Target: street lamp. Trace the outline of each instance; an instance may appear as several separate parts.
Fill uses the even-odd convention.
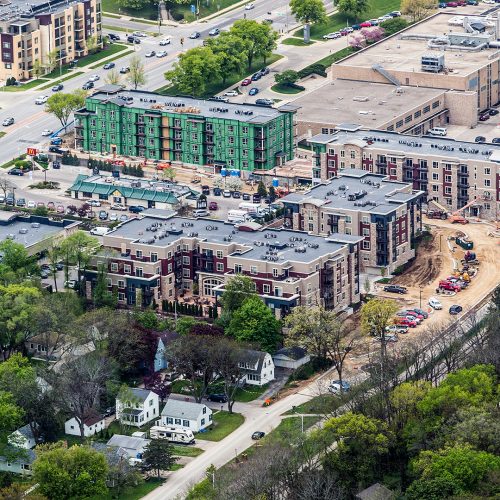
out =
[[[423,288],[420,284],[419,289],[419,307],[421,310],[422,306],[422,290]]]

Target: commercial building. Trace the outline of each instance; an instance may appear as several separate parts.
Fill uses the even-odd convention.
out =
[[[367,132],[351,126],[350,130],[340,130],[331,135],[318,135],[310,139],[313,146],[313,180],[324,181],[340,174],[348,176],[351,168],[358,169],[386,176],[390,179],[412,184],[413,189],[427,192],[427,198],[435,200],[452,211],[459,209],[475,199],[477,203],[470,207],[470,215],[493,220],[497,219],[500,206],[500,150],[496,144],[479,144],[452,140],[439,137],[410,137],[388,132],[372,131]]]
[[[101,43],[101,0],[68,1],[64,0],[35,0],[29,3],[19,0],[0,0],[0,40],[1,44],[0,61],[0,80],[5,80],[11,76],[21,81],[33,77],[33,67],[37,64],[44,66],[52,65],[56,67],[82,57],[88,54],[89,39],[94,36],[97,43]]]
[[[65,237],[77,230],[80,223],[70,220],[55,221],[46,217],[32,216],[24,216],[11,212],[0,211],[0,242],[6,240],[12,240],[17,243],[23,244],[29,255],[34,255],[47,249],[51,242]]]
[[[363,271],[372,268],[384,268],[391,272],[415,256],[413,240],[422,228],[421,210],[424,199],[424,192],[413,190],[412,185],[391,180],[384,175],[375,175],[363,170],[355,169],[346,169],[337,177],[331,178],[326,183],[317,185],[305,193],[292,193],[281,199],[284,206],[284,223],[286,227],[307,231],[312,234],[325,235],[332,233],[343,233],[347,235],[361,237],[360,260]]]
[[[98,174],[88,176],[79,174],[70,188],[71,198],[83,200],[96,200],[113,204],[118,203],[127,206],[133,205],[146,208],[171,209],[177,206],[183,201],[187,204],[195,205],[199,194],[187,186],[169,182],[129,178],[116,178],[109,176],[102,176]]]
[[[327,238],[309,235],[299,231],[264,229],[254,223],[241,224],[237,227],[231,224],[210,219],[191,219],[171,216],[161,217],[146,216],[128,221],[103,237],[104,253],[93,258],[86,274],[88,297],[97,280],[97,271],[104,268],[107,272],[108,289],[117,293],[119,303],[132,306],[140,300],[143,305],[160,304],[163,300],[174,301],[182,294],[193,295],[213,303],[222,292],[228,280],[238,274],[249,276],[254,281],[257,293],[279,318],[296,305],[322,304],[329,309],[340,311],[359,301],[359,248],[361,237],[333,233]]]
[[[183,97],[171,97],[149,92],[123,90],[120,86],[107,85],[86,99],[86,107],[75,113],[76,148],[94,152],[115,152],[121,155],[151,159],[160,159],[166,162],[210,167],[217,171],[225,167],[249,171],[256,169],[271,169],[294,157],[294,110],[280,110],[269,107],[228,103]]]

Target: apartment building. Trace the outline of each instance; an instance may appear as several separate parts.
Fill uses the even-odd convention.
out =
[[[468,209],[470,215],[491,220],[497,220],[500,206],[500,149],[495,144],[480,144],[435,137],[411,137],[388,132],[374,131],[362,131],[357,127],[353,127],[348,130],[339,130],[334,134],[320,134],[310,139],[313,146],[313,181],[320,182],[347,172],[352,168],[386,176],[390,179],[412,184],[413,189],[427,192],[427,198],[437,201],[452,211],[459,209],[474,200],[478,202]]]
[[[415,256],[413,241],[422,228],[421,210],[425,192],[414,190],[411,184],[391,180],[384,175],[375,175],[364,170],[351,168],[341,171],[339,176],[330,178],[327,182],[315,186],[306,193],[292,193],[281,199],[284,206],[284,225],[291,229],[307,231],[311,234],[320,235],[327,235],[331,233],[341,233],[362,238],[360,250],[360,261],[363,271],[385,268],[389,273]]]
[[[30,3],[26,3],[19,0],[0,0],[0,81],[12,77],[18,80],[25,80],[33,77],[33,66],[37,62],[44,66],[49,65],[50,53],[55,53],[54,66],[65,64],[88,54],[87,40],[94,36],[100,44],[101,36],[101,0],[68,1],[58,0],[36,0]]]
[[[259,169],[268,170],[283,164],[294,156],[293,111],[284,111],[269,107],[188,98],[171,97],[149,92],[135,91],[125,91],[119,86],[109,85],[87,98],[85,108],[75,113],[76,147],[86,151],[115,152],[119,154],[191,165],[208,166],[217,172],[226,167],[248,171]]]
[[[359,301],[359,246],[362,238],[345,234],[332,234],[327,238],[289,230],[262,229],[253,222],[237,226],[221,221],[209,219],[193,219],[170,216],[160,217],[146,216],[122,224],[103,237],[104,253],[93,258],[86,275],[87,296],[90,297],[99,272],[105,271],[109,291],[116,291],[119,303],[130,306],[141,303],[146,306],[166,300],[175,301],[181,293],[198,295],[202,299],[208,299],[213,302],[221,295],[228,280],[239,273],[248,276],[254,281],[257,293],[274,312],[277,317],[282,317],[297,305],[321,304],[330,310],[341,311]]]

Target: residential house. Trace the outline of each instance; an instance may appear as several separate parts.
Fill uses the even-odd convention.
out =
[[[12,433],[8,437],[8,443],[12,446],[19,447],[17,448],[31,449],[35,447],[37,443],[31,427],[28,423],[27,425],[21,427]]]
[[[151,391],[146,389],[136,388],[128,388],[127,394],[128,400],[121,401],[118,395],[116,399],[116,418],[123,423],[137,427],[141,427],[159,416],[159,399],[158,395]]]
[[[310,361],[310,356],[305,349],[297,346],[283,348],[277,351],[272,357],[275,367],[295,370]]]
[[[140,437],[115,434],[107,443],[106,447],[116,449],[118,454],[121,456],[125,455],[129,458],[136,459],[140,459],[145,449],[151,441]]]
[[[197,433],[212,424],[212,410],[204,404],[171,399],[169,399],[162,411],[159,425],[174,427],[187,428]]]
[[[274,380],[274,365],[273,360],[270,354],[265,352],[252,350],[246,350],[244,360],[238,364],[245,374],[244,383],[251,385],[262,386]]]
[[[358,493],[355,497],[356,500],[392,500],[396,497],[393,492],[383,485],[379,483],[376,483]]]
[[[31,428],[29,424],[16,430],[8,436],[8,443],[3,449],[0,458],[0,471],[9,472],[19,474],[26,474],[31,475],[31,465],[36,457],[33,449],[36,445],[36,441]]]
[[[97,413],[91,413],[85,418],[83,423],[84,431],[84,436],[88,437],[92,436],[105,429],[106,427],[105,417]],[[71,435],[80,436],[80,426],[78,421],[74,416],[65,422],[65,434]]]
[[[168,362],[166,356],[166,349],[169,344],[180,336],[175,332],[163,332],[158,334],[158,341],[154,359],[154,371],[157,372],[168,368]]]

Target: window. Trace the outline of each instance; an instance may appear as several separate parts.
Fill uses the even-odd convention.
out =
[[[424,107],[423,110],[424,114],[428,113],[429,111],[430,113],[430,106],[428,105]]]
[[[420,117],[421,115],[421,111],[419,110],[414,113],[414,118],[416,119]]]
[[[484,173],[485,175],[489,175],[491,174],[491,170],[489,167],[484,169]]]
[[[241,274],[242,270],[242,266],[239,264],[235,264],[234,269],[235,274]]]
[[[432,109],[434,109],[438,107],[439,107],[440,101],[439,103],[439,99],[438,101],[434,101],[432,104]]]
[[[118,301],[123,302],[125,301],[125,294],[123,292],[119,292],[118,295]]]
[[[189,420],[183,420],[183,427],[190,427],[190,423]]]
[[[176,425],[181,425],[181,419],[177,419],[176,417],[175,422]]]
[[[143,255],[143,252],[140,250],[136,250],[136,256],[138,259],[142,259]]]
[[[248,126],[247,128],[246,126],[242,128],[242,133],[244,134],[248,134],[248,129],[249,131]]]
[[[437,161],[433,161],[432,163],[432,167],[434,168],[438,168],[439,166],[438,162]]]
[[[223,258],[223,251],[219,250],[217,250],[216,253],[216,257],[219,259]]]
[[[113,262],[112,264],[111,262],[111,271],[113,272],[117,272],[118,270],[118,264]]]
[[[135,275],[138,277],[143,277],[143,268],[136,268],[135,271]]]
[[[369,236],[370,232],[368,228],[363,228],[363,236]]]
[[[258,274],[257,266],[250,266],[250,274],[256,275],[257,274]]]
[[[435,181],[439,180],[439,174],[437,173],[432,173],[432,180],[437,180]]]
[[[271,290],[271,288],[269,284],[263,284],[263,293],[265,294],[269,294]]]
[[[190,269],[188,269],[184,268],[183,271],[183,277],[190,278]]]
[[[204,414],[206,414],[206,406],[204,406],[202,412]]]
[[[352,217],[350,216],[346,216],[345,219],[345,223],[348,224],[352,223]]]
[[[343,150],[340,151],[340,156],[341,158],[345,158],[345,151]]]
[[[403,120],[400,120],[396,122],[396,128],[399,128],[403,126]]]
[[[485,179],[484,182],[484,186],[487,187],[491,187],[491,180],[489,179]]]
[[[408,123],[412,121],[412,115],[407,115],[409,116],[406,116],[404,120],[406,124],[407,123]]]
[[[224,270],[224,264],[222,263],[217,263],[216,266],[216,270],[219,272],[223,272]]]
[[[182,261],[183,265],[190,265],[190,258],[187,256],[183,256]]]
[[[205,425],[205,418],[202,418],[201,420],[201,424],[202,426]]]
[[[350,157],[351,159],[355,159],[356,155],[355,151],[350,151]]]
[[[126,264],[124,266],[124,273],[126,274],[130,274],[131,272],[131,266]]]
[[[362,248],[365,250],[369,250],[370,248],[370,242],[365,240],[362,243]]]

